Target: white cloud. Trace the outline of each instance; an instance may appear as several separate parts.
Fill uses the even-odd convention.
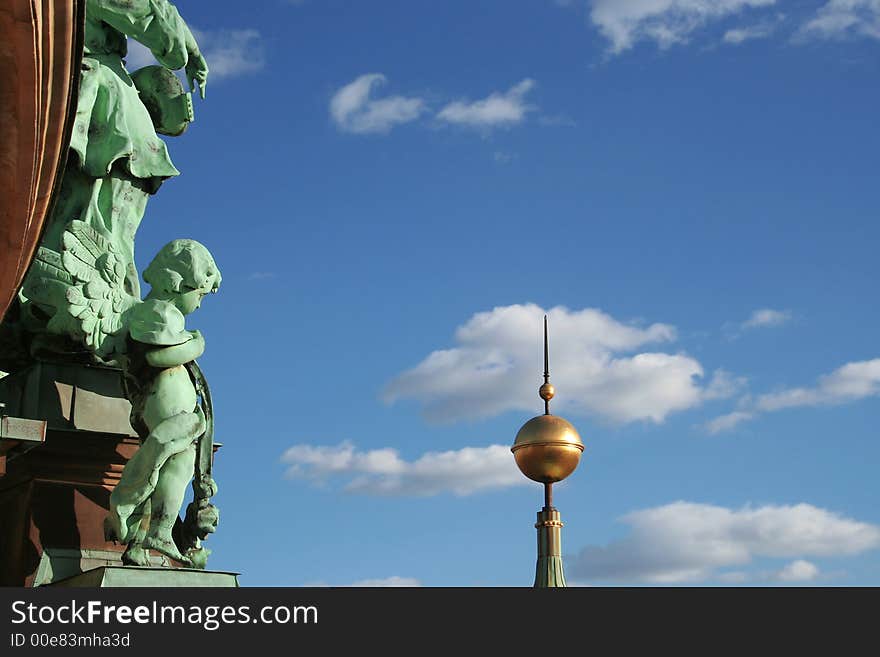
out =
[[[666,583],[695,582],[716,578],[730,582],[743,581],[749,575],[738,571],[723,573],[718,570],[748,564],[757,558],[799,558],[807,556],[828,557],[854,555],[880,547],[880,527],[859,521],[805,503],[789,506],[744,507],[738,511],[712,505],[680,501],[667,505],[634,512],[623,517],[622,521],[631,527],[629,535],[605,546],[589,546],[568,561],[572,580]],[[795,578],[818,575],[818,569],[795,561],[778,573],[779,577]]]
[[[425,453],[415,461],[404,461],[395,449],[387,448],[360,452],[348,441],[335,446],[294,445],[284,453],[281,460],[288,465],[287,476],[322,483],[333,477],[341,477],[347,480],[344,489],[350,492],[386,496],[424,496],[450,492],[462,496],[480,491],[514,486],[526,483],[516,466],[508,446],[468,447],[453,451]]]
[[[821,376],[814,387],[804,387],[788,388],[761,395],[756,398],[746,398],[741,401],[739,410],[717,417],[706,424],[706,429],[713,434],[732,429],[739,424],[752,419],[763,413],[798,407],[842,404],[880,395],[880,358],[848,363],[828,374]]]
[[[787,17],[782,13],[778,13],[771,19],[767,19],[752,25],[734,28],[727,30],[722,38],[723,42],[730,45],[738,45],[751,40],[766,38],[772,35]]]
[[[777,328],[789,322],[793,319],[793,313],[789,310],[780,310],[768,308],[761,308],[753,311],[747,320],[740,322],[726,322],[722,327],[722,331],[725,337],[730,340],[735,340],[742,336],[745,332],[761,328]]]
[[[880,358],[873,360],[849,363],[826,375],[819,378],[817,385],[811,388],[793,388],[759,396],[755,406],[762,411],[771,411],[800,406],[830,405],[849,402],[880,394]]]
[[[742,329],[746,329],[777,327],[784,324],[792,319],[792,315],[790,311],[765,308],[753,311],[749,319],[741,324]]]
[[[254,29],[201,31],[193,29],[193,33],[208,64],[209,70],[209,82],[222,78],[238,77],[261,70],[265,64],[265,60],[260,33]]]
[[[208,64],[209,70],[209,84],[220,79],[237,77],[261,70],[266,63],[260,33],[254,29],[239,29],[203,30],[191,29]],[[144,66],[156,64],[156,60],[149,49],[133,39],[129,39],[126,60],[126,68],[132,72]]]
[[[830,0],[824,5],[818,9],[814,17],[803,25],[796,35],[796,39],[803,40],[812,38],[825,39],[838,39],[850,37],[865,37],[880,39],[880,0]]]
[[[710,421],[706,425],[706,430],[711,434],[715,434],[731,430],[741,423],[749,420],[754,417],[754,413],[746,411],[735,411],[730,413],[717,417]]]
[[[731,29],[725,32],[722,39],[724,43],[738,45],[746,41],[769,37],[775,30],[774,24],[764,23],[745,27]]]
[[[735,377],[723,369],[719,369],[714,372],[711,380],[704,390],[703,395],[703,399],[708,400],[725,399],[733,396],[745,388],[747,384],[747,379],[743,377]]]
[[[379,99],[372,98],[373,91],[386,82],[386,77],[378,73],[363,74],[338,90],[330,101],[330,115],[339,129],[345,132],[364,134],[373,133],[386,134],[395,126],[416,120],[426,109],[424,100],[416,97],[391,96]]]
[[[438,112],[437,118],[448,123],[484,129],[518,124],[524,120],[527,113],[535,109],[526,103],[525,96],[535,85],[534,80],[526,78],[505,92],[494,92],[484,99],[471,102],[466,100],[460,100],[449,103]]]
[[[719,573],[712,578],[726,584],[744,584],[750,582],[778,582],[793,583],[815,581],[820,575],[820,569],[813,563],[802,559],[798,559],[787,564],[778,570],[742,571],[729,571]]]
[[[693,32],[709,23],[740,13],[747,9],[771,6],[776,0],[592,0],[591,21],[610,42],[609,54],[618,54],[633,47],[638,41],[654,41],[661,50],[676,44],[686,43]]]
[[[814,564],[805,560],[796,560],[786,565],[775,575],[775,579],[785,582],[802,582],[815,580],[819,574],[819,568]]]
[[[590,413],[619,423],[646,420],[661,423],[668,414],[697,406],[707,399],[731,394],[736,386],[727,374],[719,371],[707,386],[699,385],[705,371],[697,360],[683,353],[634,352],[648,344],[673,342],[677,336],[673,326],[658,323],[643,327],[625,324],[596,309],[570,310],[562,306],[549,309],[551,378],[558,391],[553,408]],[[421,363],[399,375],[385,387],[384,398],[389,404],[401,399],[415,399],[423,403],[425,417],[437,422],[488,417],[508,411],[539,411],[541,402],[536,393],[543,367],[542,318],[546,311],[534,304],[504,306],[476,314],[456,330],[456,347],[432,352]]]

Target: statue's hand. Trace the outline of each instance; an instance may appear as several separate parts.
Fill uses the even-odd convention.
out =
[[[197,342],[200,346],[200,349],[203,354],[205,348],[205,340],[203,336],[199,330],[194,330],[189,332],[192,336],[192,340]]]
[[[197,359],[204,353],[205,346],[204,339],[199,331],[188,331],[192,338],[180,344],[165,347],[161,347],[147,350],[145,354],[146,361],[150,366],[158,368],[172,368]]]
[[[218,488],[216,482],[211,477],[205,476],[194,482],[194,494],[197,499],[206,499],[216,495]]]
[[[186,76],[189,83],[190,91],[194,92],[197,86],[201,99],[205,98],[207,80],[209,71],[206,61],[203,56],[199,51],[190,51],[187,63],[185,67]]]

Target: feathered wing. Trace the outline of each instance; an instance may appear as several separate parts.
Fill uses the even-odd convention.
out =
[[[106,356],[116,350],[118,341],[124,338],[124,319],[129,309],[140,301],[125,291],[124,281],[126,265],[117,253],[111,241],[94,228],[83,222],[74,219],[63,235],[63,247],[61,257],[63,268],[72,277],[76,284],[68,288],[66,294],[69,314],[79,320],[79,324],[87,346],[101,356]]]
[[[60,254],[49,249],[40,248],[33,265],[37,273],[24,293],[37,303],[53,307],[56,311],[47,326],[49,332],[80,336],[87,347],[103,358],[121,348],[124,337],[125,318],[129,309],[140,301],[125,290],[124,281],[126,267],[110,240],[97,229],[79,220],[72,220],[62,237],[63,248]]]

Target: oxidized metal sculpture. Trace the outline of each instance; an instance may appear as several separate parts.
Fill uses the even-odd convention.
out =
[[[132,404],[132,424],[142,437],[142,445],[124,468],[122,479],[110,495],[111,506],[106,525],[108,536],[127,544],[123,562],[148,566],[150,548],[184,564],[204,567],[208,552],[197,542],[215,529],[219,514],[208,501],[217,489],[210,475],[211,439],[208,422],[211,412],[205,381],[194,361],[204,352],[205,343],[200,331],[186,331],[184,317],[198,308],[204,296],[217,291],[222,276],[207,249],[195,240],[175,240],[164,247],[143,274],[152,289],[143,302],[127,292],[124,260],[119,256],[109,234],[75,219],[63,234],[61,254],[41,246],[23,291],[33,302],[57,309],[47,327],[52,333],[74,337],[99,357],[121,363],[127,396]],[[199,453],[199,475],[194,482],[195,500],[186,517],[184,545],[177,546],[171,534]]]
[[[178,175],[159,134],[181,135],[193,118],[191,98],[171,71],[184,68],[191,91],[197,88],[203,98],[209,69],[191,32],[173,5],[165,0],[87,0],[81,79],[67,165],[35,259],[20,290],[15,311],[6,317],[6,326],[13,325],[28,358],[120,367],[126,396],[132,405],[131,423],[141,437],[141,447],[128,462],[110,498],[110,512],[104,527],[108,537],[126,544],[124,563],[148,566],[150,548],[186,565],[204,569],[208,552],[200,543],[217,526],[218,512],[209,500],[217,491],[211,475],[213,417],[207,384],[196,362],[206,346],[201,332],[186,330],[184,317],[196,309],[205,295],[218,289],[221,274],[206,248],[193,240],[175,240],[164,247],[143,274],[152,289],[142,301],[134,257],[134,240],[149,198],[167,178]],[[129,76],[124,64],[129,36],[150,49],[162,66],[149,66]],[[172,535],[187,485],[194,475],[194,497],[180,531]]]

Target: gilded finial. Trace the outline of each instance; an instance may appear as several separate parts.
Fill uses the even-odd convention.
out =
[[[544,315],[544,382],[539,389],[539,395],[545,402],[545,413],[529,419],[519,430],[511,449],[518,467],[525,476],[544,485],[544,507],[537,515],[538,560],[536,564],[535,587],[564,587],[565,583],[562,561],[561,534],[562,523],[559,511],[553,507],[552,485],[563,480],[576,469],[584,449],[584,445],[575,427],[562,417],[550,414],[549,402],[555,395],[555,387],[550,384],[548,318]]]
[[[549,381],[550,374],[549,371],[549,355],[548,332],[548,320],[547,315],[544,315],[544,374],[543,372],[544,381],[543,385],[539,388],[539,396],[544,400],[545,406],[545,415],[550,415],[549,406],[549,401],[555,396],[555,387]]]
[[[549,381],[549,344],[547,315],[544,319],[544,382],[539,389],[539,396],[545,401],[545,413],[533,418],[523,425],[517,435],[512,448],[518,467],[530,479],[546,484],[550,484],[566,478],[576,467],[584,448],[583,443],[575,428],[564,418],[550,414],[549,402],[555,395],[555,388]]]

